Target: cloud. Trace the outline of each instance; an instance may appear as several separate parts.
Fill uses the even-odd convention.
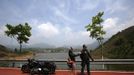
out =
[[[2,25],[0,28],[0,35],[2,38],[5,34],[6,29],[7,30],[6,26]]]
[[[72,32],[72,29],[70,27],[66,26],[67,27],[64,27],[62,31],[65,33],[63,34],[67,34]]]
[[[120,19],[116,17],[114,18],[107,18],[102,25],[103,25],[105,32],[106,30],[106,35],[105,36],[106,38],[110,38],[110,37],[118,32],[127,28],[133,25],[134,25],[134,17],[133,19],[131,18],[132,19],[124,23],[120,23]]]
[[[58,25],[55,24],[51,22],[42,22],[38,20],[34,19],[33,20],[29,20],[31,21],[30,24],[32,27],[32,32],[31,30],[32,36],[30,37],[29,44],[44,43],[50,43],[50,45],[53,44],[54,38],[58,36],[60,33],[58,26]]]
[[[104,30],[108,30],[113,28],[116,27],[118,20],[118,18],[107,18],[104,22],[103,24]]]
[[[81,30],[79,31],[74,31],[72,28],[68,27],[64,27],[62,31],[63,33],[61,35],[64,39],[64,45],[72,46],[76,46],[79,45],[92,43],[94,40],[91,40],[90,36],[89,38],[89,32]]]
[[[131,26],[134,26],[134,18],[130,18],[132,19],[128,19],[125,23],[122,24],[122,29],[125,29]]]
[[[38,27],[38,32],[40,33],[45,37],[49,38],[59,34],[60,33],[58,28],[50,22],[46,22],[48,23],[44,23],[38,26],[37,29]]]
[[[119,20],[116,16],[115,18],[107,18],[102,25],[103,25],[104,31],[106,31],[105,38],[109,38],[114,34],[121,30],[120,24],[119,23],[118,24]]]
[[[67,12],[62,11],[59,9],[55,7],[53,7],[54,13],[55,11],[55,16],[57,16],[59,20],[60,18],[61,21],[64,20],[62,21],[67,22],[70,23],[68,22],[73,23],[77,23],[77,21],[68,15],[67,16]]]
[[[32,35],[32,37],[30,37],[30,39],[29,43],[32,44],[45,42],[43,43],[49,43],[49,44],[57,46],[57,47],[62,46],[75,46],[84,44],[88,44],[93,42],[93,40],[91,41],[90,39],[92,38],[89,38],[89,33],[86,31],[81,31],[83,30],[78,31],[74,31],[71,27],[67,26],[63,27],[59,27],[50,22],[45,22],[47,23],[43,23],[35,27],[34,29],[36,29]]]
[[[126,11],[124,10],[128,9],[124,4],[123,6],[123,1],[117,0],[119,1],[112,1],[106,0],[104,1],[106,6],[105,5],[106,9],[105,8],[106,12],[109,12],[111,14],[117,12]]]
[[[5,32],[7,29],[4,25],[0,27],[0,44],[5,45],[7,45],[12,44],[10,45],[18,44],[16,40],[16,39],[8,37],[9,36],[6,36]]]
[[[92,10],[96,8],[100,1],[98,0],[92,1],[94,0],[86,0],[82,1],[80,0],[76,0],[77,5],[78,7],[77,6],[78,10],[83,10],[81,11],[88,10]]]
[[[90,35],[89,32],[88,32],[84,30],[80,30],[76,31],[70,26],[62,26],[58,24],[55,24],[51,22],[47,22],[39,24],[40,22],[37,20],[31,20],[33,24],[31,24],[34,30],[32,34],[32,38],[31,36],[29,43],[31,44],[40,43],[42,42],[51,44],[57,46],[57,47],[62,46],[73,46],[85,44],[89,44],[94,42],[96,40],[91,38],[88,36]],[[123,23],[119,23],[120,19],[117,17],[109,17],[111,18],[107,18],[102,25],[104,26],[104,30],[106,31],[106,36],[105,34],[104,38],[109,38],[113,35],[129,26],[133,24],[131,23],[134,23],[134,19],[131,20],[131,21],[121,24]]]
[[[59,46],[63,45],[79,45],[83,43],[89,43],[93,42],[92,38],[89,37],[89,33],[86,33],[88,32],[83,30],[86,30],[83,25],[86,25],[90,20],[87,19],[91,18],[97,10],[98,11],[104,9],[105,13],[104,16],[106,19],[103,24],[106,33],[105,37],[111,37],[112,35],[117,33],[117,32],[122,30],[134,24],[133,11],[134,13],[133,5],[133,1],[128,1],[120,0],[116,1],[112,0],[106,0],[102,1],[98,0],[92,1],[94,0],[77,0],[73,1],[69,0],[60,0],[52,1],[48,0],[44,1],[36,1],[38,0],[32,1],[27,1],[27,0],[23,2],[17,1],[12,2],[10,1],[3,0],[3,3],[1,0],[0,5],[0,9],[2,10],[0,13],[0,36],[2,40],[0,42],[6,42],[10,44],[11,40],[9,43],[8,40],[10,40],[4,37],[6,37],[4,34],[4,30],[2,26],[3,25],[7,23],[13,24],[17,24],[27,22],[31,25],[32,29],[32,35],[30,38],[29,42],[30,44],[44,42],[44,43],[48,43]],[[11,6],[9,7],[5,6],[7,5]],[[45,8],[40,8],[43,7]],[[13,10],[16,9],[15,11]]]

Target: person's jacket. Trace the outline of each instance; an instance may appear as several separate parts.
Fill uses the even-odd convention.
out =
[[[84,61],[89,61],[91,58],[93,60],[89,53],[87,49],[86,48],[82,50],[80,56],[81,60]]]
[[[69,50],[69,54],[68,52],[70,58],[72,61],[76,61],[75,58],[77,56],[79,56],[75,54],[71,51],[73,50]]]

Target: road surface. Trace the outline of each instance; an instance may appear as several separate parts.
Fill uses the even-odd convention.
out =
[[[20,69],[21,68],[12,68],[0,67],[0,75],[30,75],[27,73],[22,73]],[[124,72],[120,71],[91,71],[91,75],[134,75],[134,72],[126,72],[122,71]],[[72,71],[68,70],[56,70],[56,73],[52,75],[73,75],[74,73]],[[76,73],[76,75],[80,75],[80,71],[77,70]]]

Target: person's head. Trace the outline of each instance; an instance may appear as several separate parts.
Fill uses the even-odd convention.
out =
[[[85,44],[83,44],[83,48],[87,48]]]
[[[72,46],[71,48],[70,46],[70,50],[73,50]]]

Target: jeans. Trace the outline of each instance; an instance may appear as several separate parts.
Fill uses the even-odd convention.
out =
[[[86,65],[87,68],[87,74],[90,75],[90,62],[88,61],[82,61],[81,66],[82,66],[81,71],[81,75],[84,75],[84,71]]]

